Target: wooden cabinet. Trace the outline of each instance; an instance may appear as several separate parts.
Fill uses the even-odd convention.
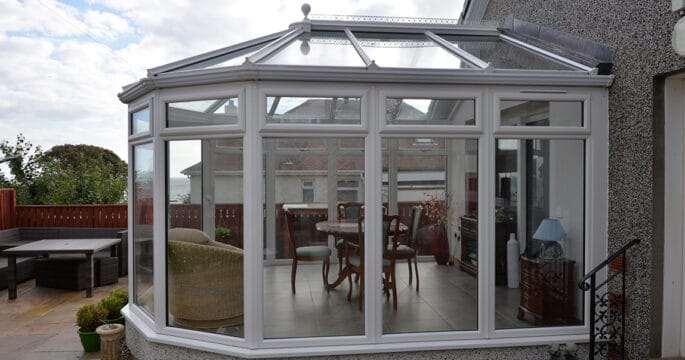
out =
[[[475,276],[478,269],[478,223],[477,219],[468,217],[460,217],[461,233],[460,269]],[[515,225],[503,222],[501,223],[496,223],[495,248],[495,279],[496,285],[506,285],[507,281],[507,266],[506,249],[507,235],[510,228],[515,229]]]
[[[555,321],[561,321],[567,324],[573,324],[577,323],[574,317],[574,301],[575,297],[574,288],[574,261],[565,259],[536,259],[521,257],[521,266],[520,292],[521,298],[517,316],[521,321],[527,312],[534,317],[537,325],[549,324]]]

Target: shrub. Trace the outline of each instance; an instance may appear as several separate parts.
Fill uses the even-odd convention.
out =
[[[77,318],[77,325],[82,332],[93,332],[99,325],[103,324],[103,320],[107,317],[108,310],[100,304],[88,304],[82,306],[77,312],[76,316]]]
[[[229,237],[231,233],[231,229],[226,227],[217,227],[215,230],[215,236],[219,238],[224,237]]]
[[[122,289],[118,289],[113,291],[107,296],[102,299],[99,304],[107,310],[107,319],[112,320],[120,317],[121,315],[120,311],[128,302],[128,292]]]

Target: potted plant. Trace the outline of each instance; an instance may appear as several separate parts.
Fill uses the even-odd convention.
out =
[[[104,322],[107,323],[116,323],[124,325],[124,318],[120,311],[128,302],[128,292],[122,289],[118,289],[113,291],[107,296],[100,301],[100,305],[106,309],[108,313]]]
[[[228,243],[230,235],[231,235],[231,229],[226,227],[220,226],[215,229],[215,237],[216,241],[227,243]]]
[[[85,352],[98,352],[100,349],[100,337],[96,332],[96,328],[102,324],[107,315],[108,311],[101,304],[88,304],[82,306],[77,312],[76,316],[77,318],[78,333]]]
[[[427,198],[422,203],[422,207],[430,225],[431,243],[432,252],[437,263],[441,265],[447,264],[449,259],[449,246],[446,227],[451,215],[451,194],[448,193],[443,200],[437,195],[433,195],[425,194]]]

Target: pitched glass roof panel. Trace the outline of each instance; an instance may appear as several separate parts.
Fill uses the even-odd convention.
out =
[[[422,34],[395,34],[373,33],[354,33],[361,44],[365,53],[381,67],[423,68],[446,69],[454,69],[475,68],[474,66],[455,55],[449,52]]]
[[[255,53],[271,42],[265,42],[242,49],[207,60],[173,70],[176,71],[182,71],[204,69],[211,69],[232,66],[242,65],[246,57],[248,57]]]
[[[547,70],[578,70],[571,67],[507,42],[497,37],[472,37],[441,35],[441,37],[453,44],[486,62],[490,63],[492,68],[499,69]]]
[[[364,63],[356,51],[347,37],[343,32],[327,32],[322,31],[309,34],[304,34],[283,48],[277,51],[271,56],[260,62],[266,64],[291,65],[326,66],[342,66],[365,67]]]

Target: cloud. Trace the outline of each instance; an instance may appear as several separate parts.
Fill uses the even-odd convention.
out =
[[[123,159],[127,159],[126,106],[118,101],[117,94],[123,86],[146,76],[146,69],[286,29],[290,23],[302,21],[301,4],[282,0],[205,0],[201,1],[133,0],[89,0],[79,7],[52,0],[0,0],[0,19],[0,127],[3,139],[13,140],[20,131],[33,142],[46,148],[63,143],[87,143],[112,149]],[[384,0],[371,2],[311,0],[312,14],[353,14],[422,17],[459,17],[462,1],[423,0]]]

